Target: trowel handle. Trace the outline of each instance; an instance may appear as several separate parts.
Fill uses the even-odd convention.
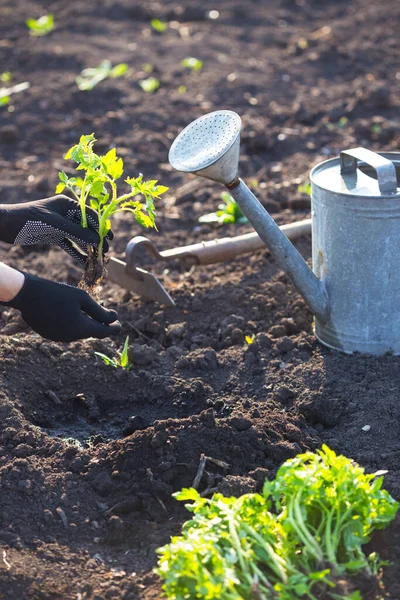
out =
[[[187,259],[195,264],[206,265],[233,259],[239,255],[256,251],[265,247],[264,243],[256,232],[246,234],[234,237],[229,237],[203,242],[188,246],[163,251],[159,253],[163,259],[169,259],[174,258]],[[281,226],[280,229],[289,239],[293,240],[301,236],[311,232],[311,219],[307,219],[298,222]]]

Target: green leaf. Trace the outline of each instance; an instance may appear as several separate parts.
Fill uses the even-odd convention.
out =
[[[106,365],[116,368],[118,367],[118,364],[115,359],[113,359],[102,353],[96,352],[93,353],[100,358]]]
[[[160,80],[154,77],[149,77],[149,78],[139,81],[139,84],[143,90],[147,93],[154,93],[160,86]]]
[[[182,66],[189,69],[193,71],[199,71],[201,70],[203,66],[203,62],[199,59],[192,57],[187,57],[181,61]]]
[[[176,500],[182,501],[186,501],[190,500],[195,501],[199,500],[201,498],[199,492],[194,488],[184,488],[178,492],[174,493],[173,496]]]
[[[12,78],[12,73],[8,71],[6,71],[0,74],[0,81],[3,83],[7,83],[11,82]]]
[[[65,187],[65,183],[60,182],[56,187],[55,192],[57,194],[61,194],[64,190],[66,186]]]
[[[151,25],[153,29],[159,33],[163,33],[168,27],[167,23],[165,23],[156,18],[155,18],[151,20]]]
[[[38,19],[29,18],[24,22],[30,31],[30,35],[35,36],[41,36],[46,35],[51,32],[54,28],[54,19],[53,14],[44,15]]]
[[[129,363],[128,353],[129,347],[129,336],[127,336],[125,340],[124,346],[122,352],[120,356],[120,366],[125,369],[128,370],[133,366]]]
[[[119,63],[112,68],[109,74],[111,78],[117,78],[122,76],[127,73],[127,72],[129,68],[127,63]]]

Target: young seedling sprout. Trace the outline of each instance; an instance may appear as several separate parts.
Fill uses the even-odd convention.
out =
[[[149,77],[149,78],[139,81],[139,84],[144,92],[149,93],[154,93],[160,86],[160,80],[154,77]]]
[[[83,172],[84,177],[68,177],[65,172],[59,172],[60,182],[57,186],[56,191],[58,195],[68,188],[78,201],[81,209],[81,227],[88,227],[87,209],[87,202],[96,213],[98,218],[98,230],[100,241],[97,247],[89,247],[85,271],[84,282],[89,289],[94,287],[102,278],[104,274],[103,243],[111,227],[110,220],[114,214],[127,211],[132,213],[141,226],[156,228],[154,200],[159,198],[168,188],[158,184],[157,180],[144,181],[142,173],[137,177],[126,177],[124,181],[128,184],[129,189],[127,193],[118,194],[117,181],[123,175],[124,169],[123,160],[117,157],[116,148],[111,149],[105,156],[97,155],[92,148],[96,140],[93,134],[81,136],[79,143],[70,148],[64,158],[74,160],[77,164],[77,170]],[[143,197],[138,199],[138,194]]]
[[[203,67],[203,63],[201,60],[194,57],[187,57],[181,61],[182,66],[191,70],[192,71],[197,71],[197,72],[201,71],[202,67]]]
[[[132,365],[129,361],[128,355],[129,341],[129,336],[127,336],[124,344],[122,352],[118,354],[117,358],[111,358],[104,354],[99,352],[93,353],[100,358],[105,364],[114,368],[120,367],[126,370],[131,370]]]
[[[157,33],[161,33],[165,32],[168,27],[168,24],[156,18],[155,18],[150,21],[152,27]]]
[[[117,78],[123,76],[128,70],[128,65],[125,63],[120,63],[112,67],[110,60],[103,60],[98,67],[84,69],[76,78],[76,82],[80,90],[83,91],[91,90],[100,82],[108,78]]]
[[[232,223],[243,224],[248,222],[247,218],[243,214],[238,204],[227,191],[221,194],[222,203],[218,205],[219,210],[215,212],[204,215],[199,218],[199,223],[214,223],[221,225]]]
[[[51,32],[54,28],[54,19],[53,14],[47,14],[37,19],[30,18],[25,21],[25,23],[29,30],[31,36],[42,36],[46,35]]]

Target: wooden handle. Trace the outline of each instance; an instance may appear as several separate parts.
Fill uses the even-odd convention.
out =
[[[202,264],[200,265],[212,264],[232,259],[239,255],[256,251],[265,247],[264,243],[256,232],[246,234],[234,237],[228,237],[195,244],[188,246],[163,251],[159,253],[163,259],[178,258],[183,259],[187,259],[195,264]],[[301,236],[311,232],[311,218],[297,222],[280,226],[281,231],[290,239],[293,240]]]

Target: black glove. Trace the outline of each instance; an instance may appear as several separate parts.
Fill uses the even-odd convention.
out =
[[[43,244],[58,245],[80,263],[84,265],[87,259],[87,255],[79,251],[77,246],[86,253],[88,245],[95,245],[99,244],[98,225],[98,219],[96,213],[91,209],[87,207],[87,216],[88,228],[82,228],[80,224],[81,220],[81,213],[78,202],[62,195],[26,203],[7,205],[0,205],[0,240],[12,244],[26,245]],[[103,252],[108,252],[108,242],[104,239]],[[114,239],[111,231],[106,235],[109,240]]]
[[[24,273],[25,281],[23,287],[14,299],[8,302],[0,302],[2,304],[19,310],[24,321],[35,331],[43,337],[54,341],[67,342],[90,337],[103,338],[119,333],[121,329],[120,323],[115,323],[118,317],[115,311],[105,309],[97,303],[84,291],[68,285],[54,282]]]

